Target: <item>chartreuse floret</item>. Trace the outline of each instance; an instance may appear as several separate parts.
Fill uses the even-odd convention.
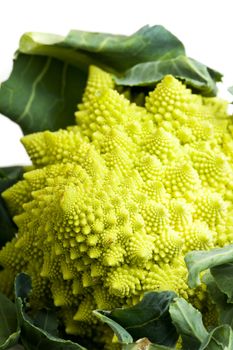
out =
[[[217,99],[209,100],[193,94],[180,82],[172,76],[166,76],[146,98],[145,107],[138,107],[116,91],[110,75],[95,67],[91,67],[89,78],[82,102],[75,113],[77,125],[55,132],[46,131],[25,136],[22,141],[34,165],[34,170],[25,173],[24,179],[6,191],[3,196],[19,229],[17,236],[0,251],[0,264],[4,267],[0,279],[12,281],[18,272],[23,271],[31,274],[33,286],[30,302],[35,309],[52,303],[59,308],[67,333],[91,335],[91,326],[97,322],[92,313],[93,309],[103,308],[107,309],[136,303],[147,290],[173,290],[186,298],[194,298],[187,284],[187,273],[183,258],[188,251],[196,249],[207,249],[233,242],[233,181],[232,122],[227,115],[225,103]],[[200,289],[196,294],[196,303],[201,308],[204,292]]]

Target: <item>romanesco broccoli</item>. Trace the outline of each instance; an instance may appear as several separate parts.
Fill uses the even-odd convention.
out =
[[[198,307],[202,307],[205,291],[203,286],[195,293],[187,286],[187,272],[183,258],[188,251],[226,245],[233,240],[233,120],[228,116],[225,102],[218,99],[205,98],[194,94],[173,76],[167,75],[146,98],[144,107],[137,106],[115,91],[111,75],[92,65],[83,99],[75,115],[77,125],[55,132],[46,131],[25,136],[22,141],[34,165],[34,169],[25,173],[23,180],[4,192],[3,196],[19,230],[17,236],[0,251],[0,263],[4,268],[0,273],[0,285],[10,295],[15,274],[21,271],[27,272],[32,278],[33,288],[30,303],[36,309],[52,303],[59,308],[67,333],[92,336],[91,326],[98,322],[92,313],[92,309],[107,309],[134,304],[139,301],[145,291],[173,290],[187,299],[194,298]],[[8,279],[7,288],[5,283],[6,275]]]

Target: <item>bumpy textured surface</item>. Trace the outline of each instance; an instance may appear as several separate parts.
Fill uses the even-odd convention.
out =
[[[116,91],[110,75],[95,67],[91,67],[86,92],[76,114],[77,125],[53,133],[48,131],[30,135],[23,138],[23,143],[36,169],[25,173],[24,180],[4,192],[4,198],[19,229],[18,235],[0,251],[0,264],[5,268],[0,274],[0,286],[9,275],[9,281],[20,271],[30,273],[33,282],[32,307],[39,308],[50,301],[59,307],[67,332],[71,334],[91,334],[91,325],[98,323],[92,313],[92,309],[108,309],[136,303],[146,290],[173,290],[187,299],[195,299],[196,306],[201,307],[205,292],[203,287],[196,294],[187,287],[187,272],[183,258],[188,251],[196,249],[206,249],[227,244],[233,241],[233,120],[227,115],[225,102],[218,99],[208,99],[195,95],[173,76],[167,76],[146,99],[145,107],[136,106]],[[9,282],[5,289],[10,291]]]

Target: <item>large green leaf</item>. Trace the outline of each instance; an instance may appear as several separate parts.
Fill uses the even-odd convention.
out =
[[[227,300],[227,298],[225,294],[220,290],[215,280],[209,269],[204,275],[202,279],[202,281],[205,285],[206,283],[208,293],[213,303],[217,305],[218,307],[222,308],[225,304]]]
[[[53,325],[48,325],[48,321],[51,321],[51,315],[49,318],[49,314],[44,314],[40,326],[44,326],[44,329],[37,326],[31,318],[26,314],[25,309],[25,302],[27,298],[28,294],[31,289],[31,282],[30,277],[23,273],[16,277],[15,285],[16,303],[19,323],[21,328],[21,338],[20,338],[25,350],[88,350],[80,345],[69,340],[62,339],[50,333],[51,328],[54,329]]]
[[[233,302],[233,261],[232,263],[224,264],[217,266],[211,268],[211,273],[213,276],[219,289],[224,293],[226,294],[228,298],[228,302],[231,303]]]
[[[212,330],[207,338],[202,344],[199,349],[200,350],[232,350],[233,348],[233,332],[230,326],[228,325],[222,325]]]
[[[119,309],[115,309],[111,311],[98,311],[103,315],[116,322],[124,328],[132,336],[134,341],[146,337],[153,343],[169,346],[174,346],[178,338],[175,327],[173,325],[169,313],[169,306],[176,295],[174,292],[149,292],[145,294],[141,302],[132,307]]]
[[[180,40],[162,26],[156,25],[154,26],[145,26],[130,36],[122,35],[115,35],[107,33],[95,33],[76,30],[71,30],[66,37],[58,36],[53,34],[35,33],[26,33],[21,37],[19,49],[21,53],[43,55],[54,57],[82,68],[86,70],[90,64],[95,64],[105,69],[117,72],[122,72],[139,63],[144,62],[169,59],[174,58],[179,55],[184,55],[185,51],[184,47]]]
[[[53,311],[45,309],[43,309],[38,311],[37,312],[33,318],[33,323],[35,326],[44,330],[50,334],[56,336],[58,336],[58,320],[56,315]]]
[[[190,287],[193,288],[200,284],[200,279],[199,274],[203,271],[212,267],[224,264],[233,262],[233,243],[223,248],[216,248],[209,251],[193,251],[188,253],[185,257],[185,261],[189,271],[188,282]]]
[[[219,314],[219,320],[220,324],[228,324],[233,330],[233,304],[230,304],[226,302],[224,306],[220,309]]]
[[[18,329],[16,308],[13,302],[11,301],[5,296],[1,293],[0,294],[0,350],[3,350],[8,349],[17,344],[20,333],[20,330]]]
[[[0,247],[6,243],[6,242],[12,238],[17,231],[17,227],[16,226],[12,220],[10,215],[7,209],[3,199],[1,196],[1,193],[18,181],[22,176],[23,172],[23,168],[19,166],[13,166],[15,167],[10,167],[0,168]]]
[[[180,334],[187,344],[184,349],[195,349],[195,344],[199,350],[199,345],[205,340],[208,335],[208,333],[204,326],[202,321],[202,317],[201,313],[185,300],[182,298],[175,298],[173,302],[171,303],[169,311],[171,315],[172,321],[176,327],[179,334]],[[190,348],[189,343],[193,344]]]
[[[86,74],[76,67],[47,56],[39,56],[19,54],[14,63],[13,70],[8,80],[1,85],[0,92],[0,112],[19,124],[25,134],[45,129],[54,130],[61,128],[74,123],[73,115],[76,108],[77,101],[80,101],[86,81]]]
[[[133,339],[131,335],[119,324],[110,318],[104,315],[101,311],[95,310],[93,312],[96,317],[104,323],[106,323],[113,331],[116,335],[119,341],[119,342],[127,344],[129,344],[133,342]]]
[[[207,286],[207,290],[210,297],[212,301],[216,306],[216,307],[218,314],[218,320],[220,325],[223,324],[227,324],[231,326],[232,329],[233,327],[233,304],[228,302],[227,299],[227,295],[222,292],[218,286],[215,279],[209,270],[203,277],[203,281]],[[222,265],[218,266],[221,267]]]
[[[215,81],[212,79],[208,68],[199,62],[184,55],[181,55],[176,57],[169,59],[169,65],[167,60],[160,60],[151,62],[141,63],[134,66],[128,70],[122,75],[116,78],[116,82],[120,85],[135,86],[154,86],[155,82],[160,81],[165,75],[170,74],[174,76],[183,80],[187,85],[191,86],[196,91],[201,91],[202,95],[208,96],[212,95],[216,93],[216,88]]]
[[[118,84],[130,86],[154,86],[166,74],[174,74],[183,80],[190,86],[202,94],[212,96],[216,94],[216,81],[221,80],[221,74],[187,57],[182,43],[171,33],[161,26],[145,26],[135,33],[129,36],[100,33],[93,33],[74,30],[64,37],[51,34],[35,33],[27,33],[22,36],[18,52],[15,59],[13,70],[8,80],[1,85],[0,92],[0,112],[16,122],[21,126],[24,134],[47,129],[56,130],[75,122],[73,116],[77,104],[81,99],[87,77],[88,66],[94,64],[112,73],[114,78]]]

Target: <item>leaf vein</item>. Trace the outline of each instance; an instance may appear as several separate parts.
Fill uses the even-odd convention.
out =
[[[39,83],[42,79],[48,70],[52,59],[50,56],[46,61],[46,62],[43,68],[40,73],[35,80],[32,85],[32,90],[30,96],[26,105],[23,111],[20,116],[19,115],[18,121],[20,121],[28,114],[29,114],[30,109],[36,94],[36,89]]]

